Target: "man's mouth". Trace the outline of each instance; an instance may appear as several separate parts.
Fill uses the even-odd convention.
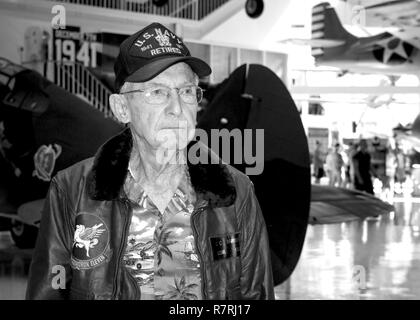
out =
[[[166,126],[162,128],[160,129],[186,129],[185,127],[179,126]]]

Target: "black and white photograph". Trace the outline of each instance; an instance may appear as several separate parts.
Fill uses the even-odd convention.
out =
[[[263,304],[253,305],[249,300],[420,300],[420,0],[11,0],[0,0],[0,300],[135,300],[166,300],[160,312],[170,318],[253,317],[265,309]],[[205,300],[214,304],[196,304]]]

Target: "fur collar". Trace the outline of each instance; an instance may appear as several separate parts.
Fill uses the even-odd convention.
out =
[[[129,127],[119,134],[113,137],[100,147],[95,157],[93,166],[87,177],[88,194],[94,200],[113,200],[119,197],[126,178],[129,160],[133,144],[132,134]],[[191,164],[188,160],[188,167],[192,185],[197,195],[197,200],[207,200],[210,207],[222,207],[232,205],[236,198],[236,191],[234,182],[226,164]],[[206,148],[211,158],[218,157]],[[188,150],[198,142],[194,141],[188,145]],[[200,150],[203,149],[201,145]]]

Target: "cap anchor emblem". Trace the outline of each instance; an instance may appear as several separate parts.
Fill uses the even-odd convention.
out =
[[[168,36],[162,33],[161,29],[155,29],[157,36],[155,38],[159,43],[160,46],[171,46],[170,40]]]

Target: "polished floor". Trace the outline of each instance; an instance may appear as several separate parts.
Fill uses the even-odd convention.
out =
[[[395,203],[395,212],[380,217],[375,219],[337,224],[309,226],[300,261],[290,279],[275,289],[277,299],[420,299],[420,198],[398,198]],[[24,299],[26,287],[28,268],[31,254],[31,250],[20,250],[15,248],[8,232],[2,231],[0,235],[0,299]]]
[[[8,231],[0,231],[0,300],[19,300],[24,299],[27,283],[27,279],[32,251],[27,249],[23,250],[15,247]]]
[[[418,199],[407,199],[395,203],[395,212],[370,220],[349,222],[340,224],[309,226],[301,258],[294,272],[287,282],[276,288],[276,299],[420,299],[420,205]]]

